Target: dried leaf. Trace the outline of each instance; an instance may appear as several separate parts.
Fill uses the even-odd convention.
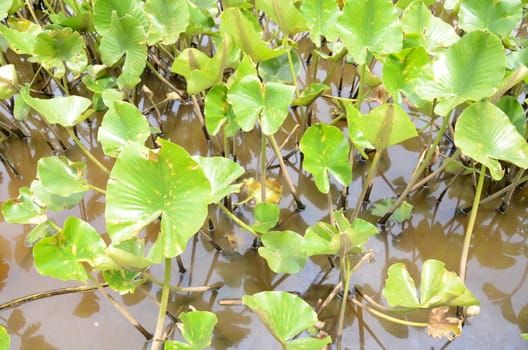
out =
[[[447,337],[450,341],[457,337],[461,335],[462,329],[462,320],[455,317],[446,316],[446,314],[449,309],[446,305],[441,307],[435,308],[431,310],[429,317],[428,334],[434,338],[438,338]]]

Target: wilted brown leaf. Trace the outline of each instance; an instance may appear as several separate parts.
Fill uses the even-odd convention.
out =
[[[449,317],[445,315],[450,308],[446,306],[441,306],[443,307],[433,308],[431,311],[429,317],[428,334],[434,338],[439,338],[446,337],[450,340],[452,340],[458,336],[460,336],[462,331],[462,320],[455,317]]]

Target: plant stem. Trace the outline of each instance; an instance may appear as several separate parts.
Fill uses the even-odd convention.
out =
[[[471,239],[477,215],[480,200],[484,182],[486,170],[487,170],[486,166],[482,164],[476,191],[470,216],[468,224],[465,233],[460,264],[459,275],[462,281],[464,281],[466,273],[467,262]]]
[[[153,341],[151,346],[151,350],[157,350],[161,347],[164,342],[162,338],[163,331],[169,296],[170,291],[169,287],[170,283],[171,271],[171,259],[167,258],[165,260],[165,265],[164,280],[162,289],[162,293],[160,303],[160,308],[159,310],[156,328],[154,335]]]
[[[329,209],[330,224],[333,226],[335,226],[335,218],[334,214],[333,201],[331,191],[331,189],[329,189],[327,195],[328,211]]]
[[[87,186],[91,189],[104,195],[106,194],[106,191],[105,190],[100,188],[96,186],[91,184],[87,184]]]
[[[259,238],[259,236],[257,232],[252,229],[252,228],[237,217],[222,204],[219,202],[217,204],[226,215],[237,224],[245,230],[252,234],[256,237]]]
[[[408,321],[397,318],[387,315],[372,308],[363,304],[355,299],[351,299],[352,302],[358,306],[381,318],[397,324],[406,325],[404,326],[421,327],[428,327],[428,323]]]
[[[84,146],[80,140],[75,134],[72,129],[73,128],[66,128],[66,129],[68,133],[73,140],[86,157],[92,161],[97,167],[107,174],[111,173],[110,172],[99,160],[92,155],[88,149]]]
[[[268,139],[276,155],[278,160],[285,179],[292,195],[296,203],[298,210],[302,210],[306,207],[299,198],[288,171],[283,158],[281,154],[280,150],[274,137],[274,135],[268,135]]]
[[[337,336],[337,350],[341,350],[342,342],[342,335],[344,324],[344,319],[348,298],[349,286],[351,275],[350,263],[349,256],[346,254],[342,257],[341,262],[342,266],[341,270],[344,275],[344,281],[343,296],[340,311],[338,322],[337,331],[336,338]]]
[[[260,134],[261,138],[260,161],[259,166],[259,173],[261,188],[261,202],[266,202],[266,167],[266,156],[267,144],[265,135],[261,132]]]
[[[364,199],[367,192],[374,178],[378,163],[381,157],[381,151],[376,151],[371,164],[369,170],[367,177],[366,182],[363,186],[352,215],[350,221],[352,222],[358,215]]]
[[[169,289],[176,292],[189,293],[196,293],[205,292],[211,290],[217,290],[225,284],[222,282],[218,282],[213,284],[205,286],[187,287],[183,287],[171,285],[167,285]],[[144,272],[145,277],[152,282],[160,286],[164,285],[163,281],[157,279],[148,272]]]

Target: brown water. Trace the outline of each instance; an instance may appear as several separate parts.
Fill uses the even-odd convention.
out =
[[[480,209],[469,258],[466,284],[481,302],[481,313],[467,322],[461,337],[450,343],[442,339],[431,339],[424,330],[388,324],[349,304],[346,316],[343,343],[346,349],[527,349],[528,344],[519,338],[519,333],[528,332],[528,284],[526,280],[528,264],[526,238],[528,193],[526,189],[517,192],[505,215],[497,215],[494,209],[497,203]],[[331,269],[326,258],[318,257],[310,260],[302,272],[295,275],[277,275],[269,270],[264,260],[251,248],[252,236],[234,226],[216,208],[211,208],[210,217],[215,224],[214,239],[224,249],[217,253],[203,237],[195,236],[182,257],[187,270],[183,275],[173,268],[172,283],[187,286],[205,285],[221,281],[226,285],[216,293],[172,294],[169,309],[176,314],[191,305],[200,310],[211,310],[219,317],[212,342],[213,349],[279,349],[279,344],[268,332],[255,314],[241,306],[221,306],[217,300],[235,298],[265,290],[279,290],[296,292],[312,305],[325,298],[339,280],[338,270]],[[412,195],[410,199],[415,208],[412,220],[403,224],[388,224],[387,232],[375,236],[366,246],[375,252],[375,259],[358,270],[352,277],[352,284],[358,284],[380,302],[387,266],[403,260],[416,280],[422,261],[433,258],[444,261],[449,270],[457,271],[467,217],[455,215],[455,208],[471,203],[472,197],[472,181],[466,177],[455,181],[440,204],[436,205],[436,198],[445,187],[447,180],[433,184],[429,189]],[[11,336],[12,349],[147,349],[151,346],[97,291],[36,301],[0,313],[0,318]],[[77,284],[40,276],[33,267],[31,252],[24,242],[29,226],[11,225],[1,221],[0,229],[0,302],[33,293]],[[287,190],[281,202],[282,216],[281,229],[292,229],[301,232],[318,221],[327,220],[326,197],[319,193],[309,175],[300,170],[299,156],[291,157],[290,171],[307,209],[299,214]],[[53,154],[50,147],[36,134],[29,142],[12,138],[0,146],[5,154],[23,176],[19,180],[2,165],[0,175],[0,200],[18,196],[18,187],[29,185],[35,175],[36,160],[41,156]],[[371,195],[371,201],[393,196],[402,189],[416,163],[421,145],[417,139],[391,149],[384,158]],[[163,129],[168,131],[166,137],[182,145],[193,154],[210,154],[210,149],[189,106],[176,104],[168,107],[163,116]],[[121,296],[113,294],[149,331],[154,332],[158,308],[155,299],[159,298],[159,287],[146,285],[133,295]],[[78,208],[52,215],[60,225],[67,216],[76,215],[91,223],[100,232],[104,232],[104,196],[90,191]],[[251,174],[255,172],[260,144],[259,134],[251,131],[237,140],[239,162]],[[347,202],[349,207],[353,207],[364,180],[365,163],[354,163],[354,179]],[[334,335],[340,299],[335,299],[320,315],[328,332]],[[85,145],[97,146],[95,125],[82,124],[78,130]],[[105,178],[89,163],[88,180],[97,186],[105,187]],[[73,145],[65,154],[71,159],[88,161]],[[322,100],[317,106],[318,115],[329,115],[329,105]],[[287,124],[278,137],[283,139],[294,123]],[[250,212],[243,208],[236,214],[250,219]],[[294,137],[282,152],[287,153],[294,148]],[[334,199],[338,197],[340,186],[332,186]],[[152,272],[161,279],[161,267],[155,267]],[[102,159],[101,149],[92,147],[93,152]],[[269,173],[281,177],[276,168]]]

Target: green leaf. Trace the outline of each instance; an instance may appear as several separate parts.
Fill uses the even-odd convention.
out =
[[[258,68],[259,76],[266,82],[283,82],[290,83],[294,81],[290,67],[289,62],[288,53],[283,53],[285,54],[264,61],[259,64]],[[291,56],[295,77],[298,76],[301,68],[301,64],[299,56],[295,51],[290,51],[289,54]]]
[[[63,230],[54,236],[41,239],[33,249],[34,262],[37,270],[40,274],[57,278],[63,280],[76,280],[85,282],[88,276],[82,262],[87,262],[89,263],[99,255],[104,253],[105,245],[104,241],[92,226],[78,218],[70,217],[65,221]]]
[[[183,336],[188,343],[188,344],[177,341],[170,340],[165,342],[164,350],[177,350],[181,349],[198,350],[210,346],[213,329],[217,322],[218,321],[216,315],[207,311],[190,311],[192,312],[182,313],[177,317],[183,322],[178,325]]]
[[[148,0],[145,4],[145,14],[149,20],[148,41],[149,45],[153,45],[159,42],[165,45],[170,45],[176,43],[181,33],[184,33],[190,21],[190,16],[187,1],[183,0]]]
[[[145,281],[143,273],[129,270],[104,270],[103,273],[104,280],[109,284],[109,287],[121,294],[133,293],[137,287],[141,286]]]
[[[113,12],[119,19],[127,15],[134,14],[141,10],[141,2],[137,0],[95,0],[93,7],[93,15],[95,24],[95,28],[100,35],[106,36],[111,29],[113,18]]]
[[[174,61],[172,67],[172,71],[186,78],[187,92],[190,94],[194,94],[199,93],[221,81],[223,74],[223,70],[225,63],[225,51],[221,50],[218,54],[211,58],[201,51],[193,48],[188,48],[183,50]]]
[[[453,272],[447,271],[443,262],[434,259],[430,259],[425,261],[422,268],[420,290],[421,296],[418,302],[417,294],[414,282],[403,263],[397,263],[390,266],[388,270],[388,276],[383,293],[388,303],[391,307],[400,306],[415,309],[423,308],[428,309],[441,306],[464,306],[479,305],[480,303],[464,285],[463,281]]]
[[[33,55],[30,59],[31,62],[38,62],[47,70],[51,72],[54,77],[61,78],[67,73],[66,68],[75,74],[79,75],[84,72],[88,64],[84,41],[78,32],[74,31],[70,28],[64,28],[53,30],[46,30],[38,34],[34,42]]]
[[[315,99],[325,92],[331,89],[328,85],[319,83],[312,83],[305,87],[301,94],[301,95],[292,102],[292,106],[307,106],[313,103]]]
[[[409,139],[417,136],[416,128],[409,118],[408,114],[399,105],[393,104],[384,104],[373,109],[365,116],[354,121],[367,140],[372,143],[377,150],[381,151],[393,145],[398,144]]]
[[[343,42],[349,53],[359,65],[368,63],[367,58],[367,52],[374,53],[388,53],[401,50],[402,44],[402,32],[398,16],[398,12],[391,0],[349,0],[345,4],[337,22],[337,26]]]
[[[271,270],[277,273],[286,273],[293,274],[298,273],[303,269],[306,262],[307,256],[302,249],[303,237],[292,231],[270,231],[262,234],[261,238],[263,246],[258,249],[259,254],[266,260]]]
[[[20,91],[20,95],[24,100],[24,102],[41,115],[51,124],[59,124],[66,127],[70,127],[76,125],[83,120],[87,118],[89,114],[85,113],[91,104],[91,101],[85,97],[72,95],[70,96],[62,96],[46,99],[34,98],[30,96],[29,85],[25,85]]]
[[[256,223],[251,226],[255,231],[259,233],[263,233],[267,232],[271,229],[278,223],[280,215],[280,209],[277,205],[273,203],[263,202],[259,202],[254,209],[254,214]]]
[[[388,55],[383,66],[383,83],[386,88],[393,96],[396,102],[401,104],[402,102],[400,91],[404,93],[412,103],[418,106],[424,103],[419,97],[416,92],[416,85],[420,76],[422,75],[423,70],[430,62],[429,56],[421,46],[416,48],[406,49],[399,52]]]
[[[258,315],[261,320],[268,328],[272,334],[283,344],[305,330],[317,324],[318,321],[316,312],[303,300],[297,296],[286,292],[278,291],[259,292],[251,296],[246,295],[242,298],[242,302]]]
[[[387,300],[388,304],[392,307],[398,306],[416,308],[420,306],[420,303],[418,299],[415,284],[404,263],[395,263],[390,266],[387,271],[387,277],[383,291],[383,295]]]
[[[39,224],[47,220],[45,209],[33,194],[28,187],[19,187],[19,196],[15,199],[10,199],[4,202],[2,206],[2,215],[6,222],[24,224]]]
[[[50,210],[57,211],[61,211],[66,209],[70,209],[76,206],[84,197],[85,192],[78,192],[63,196],[52,193],[50,190],[55,190],[53,186],[52,187],[44,186],[40,180],[35,180],[31,182],[30,189],[39,202],[46,206]]]
[[[44,157],[38,160],[37,167],[37,177],[39,178],[42,185],[49,193],[64,197],[66,197],[74,193],[85,192],[89,190],[89,186],[84,178],[84,174],[86,169],[86,164],[82,162],[72,162],[64,156],[59,157],[53,156],[55,157]]]
[[[411,218],[413,206],[404,200],[397,208],[391,216],[390,218],[395,221],[399,223],[403,223]],[[383,199],[375,204],[372,210],[372,214],[379,217],[383,217],[393,205],[396,201],[393,199]]]
[[[523,15],[522,4],[520,0],[503,0],[499,1],[493,0],[462,0],[459,11],[459,26],[467,32],[479,30],[485,30],[493,33],[501,37],[505,37],[520,25]]]
[[[161,231],[149,255],[151,259],[158,261],[165,257],[169,258],[181,254],[185,249],[188,240],[201,226],[207,214],[207,207],[210,200],[211,187],[201,168],[182,147],[167,141],[158,139],[162,149],[150,150],[136,143],[132,143],[120,153],[111,172],[107,187],[106,208],[105,214],[108,232],[114,242],[120,242],[134,237],[150,223],[161,216]]]
[[[430,9],[420,0],[411,3],[405,10],[402,15],[401,22],[403,31],[406,35],[406,47],[409,47],[410,39],[418,36],[419,45],[424,47],[429,54],[438,54],[444,48],[449,46],[459,40],[459,37],[451,25],[432,15]],[[415,47],[416,45],[411,46]]]
[[[261,10],[278,25],[281,31],[287,36],[301,32],[307,29],[307,24],[305,19],[295,5],[293,0],[256,0],[255,4],[257,8]]]
[[[524,340],[528,341],[528,333],[524,333],[519,336]]]
[[[341,244],[338,229],[326,222],[317,222],[316,224],[306,229],[303,242],[303,250],[308,256],[319,255],[336,255],[339,251]]]
[[[224,132],[227,137],[231,137],[239,130],[239,126],[235,121],[235,116],[231,105],[228,103],[227,98],[228,89],[223,83],[212,87],[207,93],[205,100],[204,114],[207,131],[212,135],[216,135],[220,130],[223,125],[224,127]]]
[[[270,82],[262,84],[258,78],[252,75],[235,82],[228,93],[228,100],[231,104],[236,117],[234,118],[243,131],[250,131],[254,126],[258,117],[262,131],[266,135],[270,135],[275,133],[281,126],[288,114],[288,110],[289,106],[293,100],[293,93],[295,89],[293,86]]]
[[[15,66],[12,64],[8,64],[0,67],[0,99],[7,99],[12,97],[17,91],[16,86],[17,88],[17,74]]]
[[[8,350],[10,345],[10,337],[6,330],[3,326],[0,326],[0,350]]]
[[[348,128],[347,129],[348,135],[351,141],[365,159],[368,159],[368,155],[363,151],[366,149],[373,149],[375,148],[365,137],[361,131],[357,123],[363,116],[360,112],[354,105],[351,101],[348,100],[344,101],[340,101],[338,102],[342,107],[345,111],[346,119]]]
[[[27,235],[25,241],[25,246],[32,247],[37,242],[41,239],[45,237],[51,236],[56,233],[55,228],[51,225],[49,220],[47,220],[41,223],[40,223],[33,228]]]
[[[18,54],[24,54],[33,55],[33,48],[36,37],[42,30],[40,26],[24,18],[9,18],[8,23],[10,27],[0,24],[0,35],[9,43],[9,47]]]
[[[335,25],[339,16],[339,8],[335,0],[306,0],[302,2],[300,10],[302,14],[307,20],[311,41],[319,48],[321,45],[321,37],[325,37],[329,42],[336,40],[338,36],[338,33]]]
[[[432,64],[431,71],[421,80],[416,89],[420,97],[429,101],[436,99],[439,101],[435,109],[438,114],[445,115],[460,103],[467,101],[477,101],[493,95],[503,78],[505,70],[505,51],[500,41],[495,35],[485,32],[476,31],[466,35],[450,47],[444,53],[440,54]]]
[[[524,114],[523,108],[517,99],[513,96],[506,95],[501,98],[496,104],[508,117],[520,135],[522,136],[526,135],[526,118]]]
[[[0,19],[4,19],[8,14],[8,10],[11,8],[12,4],[12,0],[5,0],[0,3]],[[0,326],[0,331],[2,331],[3,330],[5,333],[5,329],[3,329],[4,328]],[[4,349],[1,346],[2,343],[0,339],[0,349]]]
[[[350,148],[346,139],[341,130],[334,126],[323,124],[316,124],[309,127],[303,135],[300,142],[299,147],[304,156],[303,167],[313,175],[317,188],[324,193],[328,193],[330,188],[328,176],[328,172],[332,173],[343,186],[347,186],[352,181],[352,168],[349,159],[349,154]]]
[[[218,203],[225,197],[232,193],[236,193],[240,190],[238,185],[229,185],[234,181],[244,174],[244,169],[238,164],[229,159],[222,157],[205,157],[199,156],[194,158],[197,163],[199,164],[211,186],[210,203]]]
[[[308,337],[299,338],[291,340],[286,343],[286,350],[318,350],[326,348],[332,341],[330,336],[327,336],[321,339]]]
[[[115,12],[112,12],[112,19],[107,32],[101,40],[100,48],[102,61],[107,65],[111,66],[118,62],[124,54],[125,60],[122,68],[122,72],[117,81],[119,88],[127,87],[132,88],[140,81],[140,77],[146,65],[147,57],[146,36],[145,31],[141,23],[135,18],[129,15],[120,18]]]
[[[97,139],[101,143],[104,153],[109,156],[115,157],[130,143],[137,142],[143,144],[150,135],[150,130],[148,122],[143,114],[133,105],[126,102],[115,101],[112,106],[105,114],[97,135]]]
[[[519,134],[506,115],[499,108],[487,101],[481,101],[474,104],[464,110],[457,121],[455,129],[455,143],[461,150],[466,155],[487,166],[492,176],[496,180],[500,180],[505,173],[499,161],[501,160],[513,163],[524,169],[528,168],[528,145],[524,138]]]
[[[220,32],[229,34],[234,40],[238,47],[252,58],[254,62],[260,62],[280,55],[286,51],[283,49],[270,49],[267,44],[267,43],[262,40],[261,35],[252,24],[258,21],[248,12],[243,13],[241,9],[232,7],[225,10],[221,15]]]

